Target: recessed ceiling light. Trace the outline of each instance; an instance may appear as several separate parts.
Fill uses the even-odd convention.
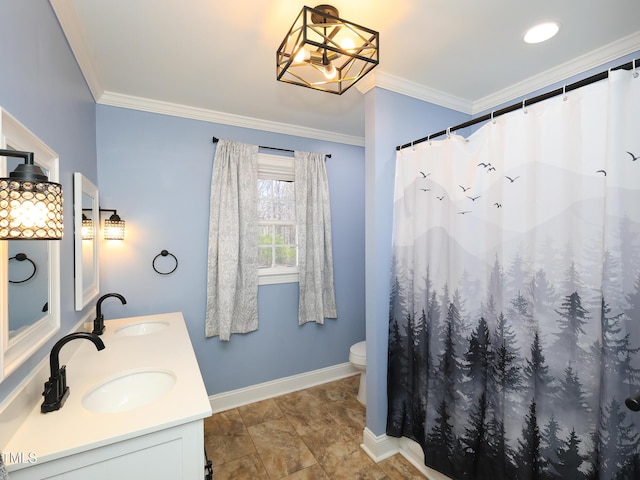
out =
[[[533,27],[528,30],[524,37],[524,42],[532,44],[543,42],[553,37],[558,32],[559,28],[558,23],[554,22],[546,22],[537,25]]]

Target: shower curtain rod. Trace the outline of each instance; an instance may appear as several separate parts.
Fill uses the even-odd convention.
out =
[[[609,71],[621,69],[630,70],[640,66],[640,59],[635,59],[627,63],[620,65],[573,83],[529,99],[508,106],[452,127],[416,140],[396,147],[397,151],[429,140],[446,134],[456,130],[462,129],[492,119],[496,117],[534,104],[599,81],[608,78]]]
[[[264,146],[259,146],[259,148],[287,152],[294,153],[295,151],[290,149],[286,149],[274,147]],[[212,137],[212,143],[216,143],[220,140],[216,137]],[[331,158],[331,154],[325,154],[326,158]]]

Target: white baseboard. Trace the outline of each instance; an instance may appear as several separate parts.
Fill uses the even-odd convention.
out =
[[[392,437],[385,434],[377,436],[366,427],[363,433],[363,443],[360,447],[377,463],[398,453],[407,459],[413,466],[430,480],[452,480],[443,474],[424,465],[424,455],[422,449],[418,443],[405,437],[399,438]]]
[[[219,412],[300,390],[321,384],[330,382],[358,374],[359,370],[355,369],[349,362],[337,365],[271,381],[247,387],[210,396],[209,399],[213,413]]]
[[[385,459],[390,457],[399,452],[400,446],[399,439],[385,434],[377,436],[368,428],[365,428],[363,432],[363,442],[360,447],[377,463]]]

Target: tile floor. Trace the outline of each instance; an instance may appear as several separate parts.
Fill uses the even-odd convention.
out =
[[[362,436],[365,425],[365,408],[356,399],[359,377],[353,376],[344,379],[215,414],[205,420],[205,447],[209,458],[213,464],[213,480],[336,480],[340,479],[351,480],[425,480],[424,476],[403,457],[398,454],[377,464],[361,449]]]

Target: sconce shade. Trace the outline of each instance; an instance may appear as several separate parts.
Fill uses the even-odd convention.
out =
[[[47,177],[38,166],[33,164],[33,153],[10,150],[0,150],[0,156],[19,157],[25,159],[25,164],[18,165],[8,178],[0,178],[0,239],[61,239],[63,234],[62,188],[60,184],[48,181]]]
[[[284,38],[277,52],[277,80],[340,95],[379,64],[379,33],[373,30],[339,18],[337,9],[330,5],[320,5],[314,8],[305,6]]]
[[[94,238],[94,233],[93,220],[88,218],[82,213],[82,240],[90,240]]]
[[[125,236],[125,222],[115,213],[108,218],[110,219],[105,219],[104,230],[104,239],[111,240],[124,240]]]

